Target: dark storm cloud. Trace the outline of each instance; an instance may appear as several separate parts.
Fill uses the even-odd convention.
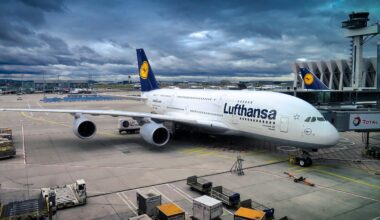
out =
[[[135,48],[144,47],[154,70],[161,76],[182,76],[186,75],[201,76],[282,76],[291,72],[289,64],[299,58],[311,60],[343,58],[347,58],[349,54],[348,39],[343,38],[343,32],[340,27],[340,22],[347,19],[351,11],[369,10],[371,14],[371,21],[378,21],[380,12],[379,5],[374,1],[268,1],[176,1],[172,0],[158,1],[124,1],[120,0],[68,1],[33,0],[12,1],[4,0],[0,4],[0,73],[18,73],[22,72],[60,74],[73,78],[82,77],[91,73],[97,79],[121,80],[137,71]],[[376,39],[366,45],[366,53],[374,56]]]
[[[57,11],[59,12],[64,10],[64,7],[63,0],[21,0],[23,3],[29,6],[41,9],[45,11]]]

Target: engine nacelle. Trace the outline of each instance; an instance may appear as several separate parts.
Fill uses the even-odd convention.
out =
[[[140,128],[140,134],[143,139],[147,142],[153,145],[158,146],[162,146],[168,143],[168,142],[170,138],[170,133],[168,129],[164,126],[162,124],[158,124],[154,122],[150,122],[145,124]]]
[[[73,131],[76,136],[82,139],[86,139],[90,138],[95,135],[96,131],[96,127],[95,123],[94,123],[83,116],[79,116],[81,117],[76,118],[73,123]]]

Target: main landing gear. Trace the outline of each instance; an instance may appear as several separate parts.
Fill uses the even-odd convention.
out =
[[[303,152],[299,154],[301,155],[289,155],[289,161],[290,163],[298,165],[302,167],[307,167],[312,165],[312,158],[311,160],[309,152],[305,151],[301,151]]]

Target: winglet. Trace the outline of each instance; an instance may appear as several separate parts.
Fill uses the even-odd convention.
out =
[[[302,76],[305,86],[306,89],[321,90],[329,90],[329,88],[322,82],[311,72],[306,68],[300,68],[300,72]]]
[[[156,80],[151,67],[143,49],[142,48],[140,49],[136,49],[137,54],[138,66],[139,75],[141,86],[141,91],[144,92],[150,91],[152,90],[159,89],[159,86]]]

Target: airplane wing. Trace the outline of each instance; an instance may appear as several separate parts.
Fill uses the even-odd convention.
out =
[[[149,119],[162,121],[177,122],[195,126],[206,127],[221,130],[230,130],[229,126],[221,122],[217,121],[207,120],[200,118],[194,118],[188,115],[181,114],[169,115],[148,113],[138,112],[120,111],[116,110],[82,110],[60,109],[0,109],[0,111],[5,111],[28,112],[37,112],[60,113],[66,113],[74,115],[77,114],[86,114],[96,116],[102,115],[106,115],[115,117],[122,116],[127,117],[131,117],[135,119]]]

